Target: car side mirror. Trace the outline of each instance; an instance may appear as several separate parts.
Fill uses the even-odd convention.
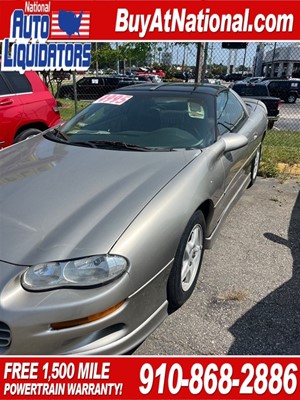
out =
[[[225,143],[225,146],[224,153],[227,152],[239,149],[245,147],[248,143],[248,139],[243,135],[238,134],[234,133],[228,133],[223,136],[221,140]]]

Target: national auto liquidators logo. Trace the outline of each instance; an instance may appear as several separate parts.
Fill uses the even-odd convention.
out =
[[[89,38],[90,24],[90,11],[67,11],[62,10],[58,11],[52,11],[51,26],[50,39],[70,39],[85,40]]]
[[[3,40],[2,53],[2,70],[18,70],[23,73],[26,69],[37,70],[52,70],[56,69],[81,70],[85,70],[90,66],[91,56],[91,44],[85,42],[89,39],[90,31],[90,11],[51,10],[51,2],[43,3],[36,2],[25,2],[24,10],[20,9],[15,9],[11,15],[10,26],[10,37]]]

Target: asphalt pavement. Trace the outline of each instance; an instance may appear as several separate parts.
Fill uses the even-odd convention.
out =
[[[135,351],[135,355],[300,355],[300,193],[300,180],[287,180],[282,183],[275,179],[266,179],[258,178],[254,186],[246,191],[229,215],[213,248],[205,252],[202,269],[193,295],[181,308],[167,318],[155,332]]]

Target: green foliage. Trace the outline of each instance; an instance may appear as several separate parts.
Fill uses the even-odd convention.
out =
[[[113,48],[109,43],[98,43],[93,45],[92,50],[92,64],[94,67],[97,61],[99,68],[110,68],[115,69],[117,61],[126,61],[131,64],[144,64],[146,58],[150,56],[154,43],[130,43],[124,43],[117,45]]]
[[[166,79],[168,80],[174,77],[174,76],[178,71],[176,67],[172,65],[165,64],[161,64],[155,63],[153,66],[154,69],[159,69],[163,70],[166,75]]]
[[[58,102],[60,114],[62,119],[65,121],[69,120],[71,118],[75,115],[75,102],[74,100],[66,99],[59,99]],[[91,102],[87,101],[78,101],[77,104],[77,112],[79,112],[84,108],[88,106]]]
[[[273,131],[268,131],[263,144],[262,158],[260,166],[259,174],[264,177],[279,177],[281,173],[282,173],[278,167],[278,164],[281,163],[289,165],[300,164],[300,132],[280,131],[275,131],[271,130]]]
[[[217,76],[222,74],[226,74],[227,70],[227,66],[226,66],[222,64],[214,64],[214,62],[211,66],[209,65],[208,64],[208,69],[211,73],[211,76]]]
[[[263,156],[267,159],[271,159],[278,163],[280,162],[282,163],[293,164],[300,163],[300,132],[278,131],[273,130],[267,132],[264,142],[264,147]]]
[[[269,177],[277,177],[279,174],[279,167],[278,169],[277,164],[272,158],[268,158],[264,157],[265,158],[261,161],[259,169],[259,175],[266,178]]]
[[[135,43],[129,42],[131,43],[125,43],[118,46],[117,47],[116,52],[119,59],[120,60],[125,60],[130,61],[131,64],[135,64],[144,63],[147,57],[149,57],[153,48],[154,43]]]
[[[108,43],[97,43],[97,47],[93,46],[92,55],[92,65],[96,66],[95,65],[98,60],[98,67],[101,68],[115,68],[116,63],[118,59],[118,56],[116,50],[111,48],[110,44]]]

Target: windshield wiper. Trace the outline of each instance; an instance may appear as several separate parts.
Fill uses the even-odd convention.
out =
[[[97,148],[107,148],[119,150],[123,150],[146,151],[169,151],[169,149],[161,148],[158,147],[156,148],[142,146],[135,144],[131,144],[119,141],[94,140],[90,141],[79,141],[69,142],[69,144],[80,146],[87,146]]]
[[[62,131],[61,131],[57,128],[50,128],[45,134],[46,137],[50,137],[48,136],[51,135],[51,139],[55,138],[56,139],[60,137],[61,138],[65,140],[63,141],[69,141],[68,135],[67,137]]]

